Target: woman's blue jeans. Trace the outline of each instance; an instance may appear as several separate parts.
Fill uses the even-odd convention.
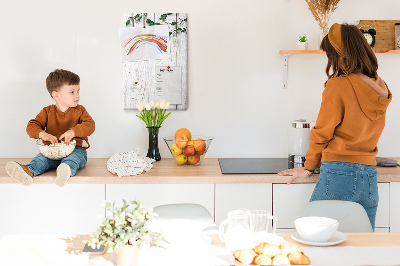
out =
[[[368,216],[373,229],[375,231],[375,219],[379,200],[377,180],[377,171],[375,165],[366,165],[342,162],[322,162],[320,170],[320,175],[310,201],[323,200],[340,200],[357,202],[363,206]]]
[[[77,172],[77,171],[85,166],[87,162],[87,153],[85,149],[75,148],[73,152],[68,156],[60,160],[55,160],[49,159],[44,156],[40,153],[32,159],[30,163],[27,166],[34,176],[40,175],[47,171],[51,169],[56,169],[61,163],[65,163],[69,165],[71,169],[72,175],[73,177]]]

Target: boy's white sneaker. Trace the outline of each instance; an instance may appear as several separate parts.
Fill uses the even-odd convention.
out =
[[[20,183],[25,186],[28,186],[33,184],[33,175],[32,173],[27,166],[19,164],[19,163],[12,161],[11,161],[6,164],[6,171],[8,175],[9,175]]]
[[[71,176],[72,172],[70,167],[69,165],[65,163],[61,163],[57,168],[57,176],[55,180],[55,184],[61,187],[64,187],[66,183]]]

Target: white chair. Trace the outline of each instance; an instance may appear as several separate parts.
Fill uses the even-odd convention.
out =
[[[187,219],[194,220],[200,222],[203,229],[203,233],[218,233],[217,228],[212,216],[207,209],[203,206],[198,204],[186,203],[179,204],[170,204],[157,206],[153,208],[153,211],[159,215],[155,218],[157,225],[161,225],[165,221],[173,219]]]
[[[313,201],[308,203],[301,216],[320,216],[332,218],[338,220],[344,217],[344,219],[339,221],[338,231],[345,232],[373,232],[371,224],[367,214],[364,208],[358,203],[349,201],[331,200],[321,200],[317,201]]]

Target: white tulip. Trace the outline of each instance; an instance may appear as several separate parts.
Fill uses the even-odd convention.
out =
[[[160,103],[160,107],[161,109],[165,109],[166,103],[167,103],[166,100],[162,100]]]
[[[169,109],[170,103],[171,102],[167,102],[165,106],[165,109]]]
[[[155,100],[151,100],[149,103],[151,107],[154,107],[155,106],[154,101]]]
[[[144,103],[144,106],[146,110],[151,110],[152,107],[150,103]]]
[[[136,108],[140,111],[142,111],[144,107],[143,103],[139,101],[138,103],[137,101]]]
[[[158,102],[154,105],[156,108],[160,108],[160,102]]]

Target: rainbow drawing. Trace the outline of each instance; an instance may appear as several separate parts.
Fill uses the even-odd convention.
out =
[[[156,47],[162,53],[168,52],[167,51],[167,39],[153,34],[139,34],[131,38],[125,43],[124,48],[125,54],[128,55],[134,51],[134,50],[143,45],[151,45]]]

